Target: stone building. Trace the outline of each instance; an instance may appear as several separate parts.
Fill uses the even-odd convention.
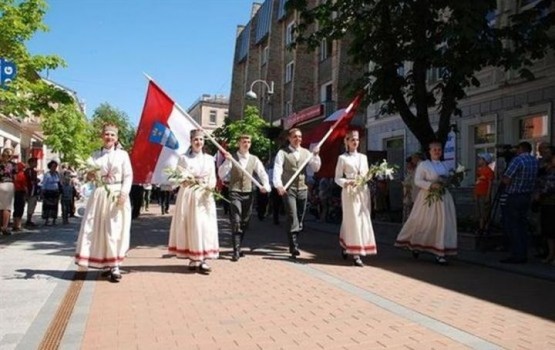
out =
[[[223,125],[225,120],[228,116],[229,99],[225,96],[204,94],[189,107],[187,111],[202,128],[211,133],[215,129]]]
[[[302,45],[291,47],[295,40],[293,28],[299,16],[298,12],[286,13],[285,8],[286,0],[266,0],[262,4],[254,3],[251,12],[251,19],[247,24],[238,26],[234,57],[229,111],[231,119],[240,119],[247,104],[255,104],[259,109],[264,119],[276,126],[282,126],[286,129],[296,126],[308,132],[321,121],[339,108],[346,107],[352,98],[345,88],[351,81],[360,76],[365,67],[353,67],[347,63],[345,41],[322,41],[319,49],[311,51]],[[258,99],[253,100],[248,98],[247,93],[252,90]]]

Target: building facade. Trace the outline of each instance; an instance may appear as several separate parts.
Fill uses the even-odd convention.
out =
[[[323,41],[318,50],[308,50],[304,45],[290,46],[295,43],[294,27],[299,18],[298,12],[285,12],[286,0],[267,0],[260,4],[253,4],[250,21],[246,24],[238,26],[237,30],[230,99],[230,119],[241,119],[246,105],[253,104],[259,108],[262,117],[273,125],[286,128],[297,127],[308,132],[339,108],[346,107],[352,99],[346,87],[363,72],[364,67],[354,67],[348,64],[344,41]],[[256,93],[257,99],[253,100],[246,96],[251,89]],[[318,0],[310,0],[314,5]],[[273,91],[268,88],[273,87]]]
[[[228,116],[229,99],[227,97],[219,95],[211,95],[205,94],[195,101],[187,111],[192,118],[205,130],[210,133],[217,128],[223,126],[225,120]]]

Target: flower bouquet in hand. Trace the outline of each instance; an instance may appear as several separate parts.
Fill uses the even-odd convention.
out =
[[[349,193],[353,194],[362,188],[369,182],[377,179],[380,180],[389,179],[387,180],[392,180],[397,167],[394,165],[390,165],[384,158],[381,163],[376,163],[371,165],[366,173],[367,174],[363,174],[357,175],[354,179],[353,183],[348,187]]]
[[[186,187],[191,187],[195,191],[199,190],[214,196],[216,200],[223,200],[229,203],[231,203],[215,189],[208,186],[205,182],[201,181],[197,178],[191,173],[181,168],[176,168],[168,167],[164,169],[164,172],[167,176],[169,182],[175,185],[180,185]]]
[[[108,186],[109,184],[113,183],[113,176],[110,172],[106,175],[102,176],[100,166],[95,162],[93,158],[88,158],[86,161],[79,157],[78,156],[75,160],[77,164],[77,170],[80,172],[85,174],[85,182],[91,183],[95,187],[103,187],[107,193],[107,196],[113,200],[115,199],[115,194],[114,196]]]
[[[445,194],[447,188],[459,187],[464,179],[465,175],[469,170],[460,164],[456,167],[458,168],[450,170],[447,176],[440,176],[438,180],[433,183],[437,185],[430,188],[424,202],[430,206],[439,201],[443,201],[443,197]]]

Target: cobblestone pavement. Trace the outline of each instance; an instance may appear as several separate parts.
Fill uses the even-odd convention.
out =
[[[466,262],[462,259],[453,259],[448,267],[436,265],[430,255],[414,260],[407,252],[395,249],[390,244],[397,227],[375,224],[379,243],[379,255],[365,258],[365,268],[355,267],[341,258],[338,246],[336,228],[308,221],[300,239],[301,257],[295,262],[288,259],[285,234],[282,227],[254,218],[245,239],[246,256],[237,262],[230,262],[229,233],[226,217],[219,217],[221,258],[211,262],[213,273],[207,276],[188,271],[188,261],[167,256],[166,244],[171,216],[161,216],[155,208],[132,223],[132,247],[124,264],[124,278],[119,284],[109,283],[95,270],[74,282],[74,269],[70,258],[75,240],[77,223],[60,233],[42,231],[0,241],[0,253],[7,262],[0,267],[2,304],[0,320],[0,348],[35,348],[43,341],[47,326],[60,320],[53,315],[67,302],[65,291],[78,281],[83,284],[60,343],[60,348],[105,349],[465,349],[542,349],[555,348],[555,284],[552,280],[536,278]],[[15,325],[15,312],[29,309],[28,315],[19,327]],[[40,261],[33,262],[27,255],[40,256]],[[16,297],[20,306],[6,302]],[[25,302],[35,294],[36,301]],[[28,268],[17,267],[25,262]]]

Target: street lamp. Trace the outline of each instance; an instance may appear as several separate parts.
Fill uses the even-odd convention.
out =
[[[246,97],[253,99],[257,99],[257,95],[253,90],[253,86],[257,83],[263,83],[267,88],[267,94],[271,96],[274,92],[274,82],[272,81],[268,84],[269,83],[264,80],[259,79],[252,82],[249,90],[246,94]]]

